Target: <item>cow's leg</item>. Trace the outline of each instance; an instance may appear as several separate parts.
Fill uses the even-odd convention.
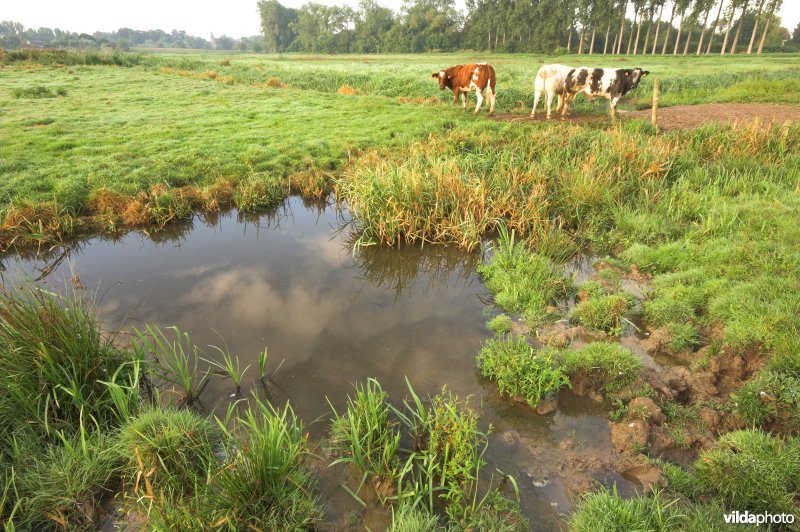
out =
[[[531,118],[535,117],[535,112],[539,102],[541,96],[541,92],[542,91],[539,90],[535,91],[534,101],[532,109],[530,115]]]
[[[493,114],[494,110],[496,95],[494,91],[491,87],[492,86],[487,86],[487,96],[489,99],[489,103],[490,107],[489,112],[490,115]]]
[[[610,100],[610,108],[612,120],[616,121],[617,120],[616,111],[617,104],[619,100],[619,97],[615,97]]]
[[[551,111],[553,99],[554,95],[552,91],[547,91],[546,96],[547,118],[550,119],[551,117]]]
[[[462,106],[465,110],[466,108],[466,93],[462,92],[461,93],[461,98]]]
[[[482,92],[480,88],[476,86],[475,89],[477,101],[475,109],[473,113],[473,114],[477,114],[481,107],[483,102],[483,96]]]
[[[454,98],[454,105],[458,107],[459,92],[458,88],[454,88],[453,90]]]
[[[556,112],[559,113],[563,108],[564,102],[564,98],[563,93],[558,92],[557,97],[557,103]]]
[[[567,93],[564,97],[563,106],[561,112],[561,116],[563,120],[568,114],[568,108],[573,98],[573,96]]]

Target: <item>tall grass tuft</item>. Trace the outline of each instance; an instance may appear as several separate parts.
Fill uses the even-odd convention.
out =
[[[360,474],[371,474],[385,480],[392,480],[398,465],[398,451],[400,443],[400,435],[397,422],[391,419],[391,412],[386,393],[375,379],[368,379],[366,384],[357,384],[354,398],[349,397],[346,412],[341,416],[334,410],[329,440],[332,448],[341,456],[330,465],[341,463],[351,463]]]
[[[497,382],[500,392],[524,401],[534,408],[543,399],[551,398],[557,394],[561,387],[570,385],[567,375],[558,367],[555,353],[545,350],[537,351],[527,343],[523,336],[512,335],[486,340],[476,360],[482,376]]]
[[[581,375],[590,378],[592,385],[605,393],[613,393],[634,382],[641,366],[641,360],[630,351],[622,347],[618,344],[601,342],[594,342],[584,347],[576,350],[565,350],[560,357],[561,368],[571,377]]]
[[[252,400],[256,404],[247,408],[243,416],[238,418],[239,425],[246,430],[246,437],[235,447],[226,464],[216,478],[217,491],[215,495],[217,508],[228,524],[237,530],[298,530],[310,528],[321,519],[321,510],[313,493],[314,485],[311,474],[306,470],[304,464],[308,451],[302,425],[288,404],[282,409],[263,404],[255,395]]]
[[[779,513],[796,511],[796,503],[800,490],[800,441],[794,437],[779,438],[757,430],[744,430],[726,433],[714,444],[713,448],[703,452],[695,463],[696,476],[703,491],[721,500],[729,507],[742,511]]]
[[[206,417],[187,409],[175,409],[167,407],[147,408],[120,428],[119,438],[121,455],[127,462],[125,469],[129,487],[133,492],[152,499],[162,490],[173,491],[178,494],[190,493],[195,485],[204,483],[208,473],[218,461],[215,453],[222,451],[225,444],[224,436],[215,423]]]
[[[112,336],[102,334],[97,324],[92,297],[76,288],[68,287],[60,294],[44,290],[28,279],[15,286],[4,286],[0,291],[0,377],[6,386],[0,397],[0,417],[9,423],[18,422],[32,425],[47,432],[54,430],[74,431],[83,423],[100,426],[109,426],[128,412],[135,410],[139,399],[138,390],[129,386],[137,380],[138,360],[114,347]],[[113,390],[107,381],[123,382],[128,388]]]
[[[23,529],[44,527],[67,530],[95,528],[100,524],[104,513],[103,504],[108,494],[118,488],[122,462],[113,437],[99,432],[88,433],[82,426],[74,437],[59,433],[61,445],[51,445],[34,454],[28,449],[27,460],[19,465],[19,472],[16,477],[16,488],[23,497],[22,509],[15,524]],[[37,444],[33,443],[34,450]]]
[[[231,379],[236,389],[238,395],[241,391],[241,387],[242,379],[244,374],[250,366],[242,368],[237,356],[231,355],[229,351],[215,346],[210,346],[221,355],[222,361],[203,359],[204,360],[221,371],[223,375]]]
[[[626,499],[620,497],[615,486],[612,491],[605,489],[588,494],[581,500],[568,520],[570,530],[577,532],[593,532],[599,530],[614,532],[627,532],[633,530],[645,530],[659,532],[666,532],[678,529],[685,517],[676,511],[675,505],[676,501],[665,502],[659,493]]]

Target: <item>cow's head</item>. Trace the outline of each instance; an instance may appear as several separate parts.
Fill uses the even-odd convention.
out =
[[[439,72],[432,75],[433,78],[438,78],[439,82],[440,90],[444,90],[448,85],[448,81],[450,76],[446,70],[440,70]]]
[[[642,70],[639,66],[630,71],[630,89],[634,89],[638,87],[638,85],[643,77],[649,75],[649,71]]]

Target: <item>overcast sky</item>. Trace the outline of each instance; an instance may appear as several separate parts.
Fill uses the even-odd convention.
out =
[[[116,0],[2,0],[0,19],[20,22],[27,27],[38,27],[43,26],[78,32],[110,31],[124,27],[140,30],[157,29],[168,31],[175,29],[184,30],[193,35],[207,37],[213,32],[216,36],[223,34],[235,37],[255,35],[260,31],[256,4],[256,0],[129,0],[121,2]],[[800,20],[800,0],[784,0],[780,14],[784,26],[793,31]],[[379,3],[398,10],[402,4],[402,0],[379,0]],[[320,3],[357,5],[358,0],[335,1],[327,0],[315,0]],[[299,7],[307,0],[283,0],[284,6]]]

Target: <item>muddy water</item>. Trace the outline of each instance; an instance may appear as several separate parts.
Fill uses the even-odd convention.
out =
[[[614,460],[604,406],[564,393],[557,413],[541,417],[525,406],[508,402],[477,375],[474,358],[489,333],[484,326],[489,298],[474,270],[479,256],[437,246],[394,249],[367,247],[353,255],[347,215],[331,206],[309,205],[291,197],[282,207],[265,215],[244,220],[231,212],[212,221],[198,219],[152,238],[132,233],[115,240],[96,238],[79,243],[66,252],[48,257],[6,257],[2,262],[5,278],[24,272],[56,288],[71,279],[99,292],[99,316],[104,323],[129,328],[147,322],[164,326],[175,325],[190,333],[197,345],[223,345],[251,367],[245,375],[246,387],[252,386],[257,372],[257,353],[268,346],[271,370],[278,368],[269,387],[270,399],[280,403],[288,399],[309,428],[312,438],[324,436],[330,411],[326,398],[340,409],[354,383],[375,376],[399,405],[405,393],[405,376],[422,393],[435,393],[444,385],[461,396],[471,396],[471,404],[481,412],[483,425],[493,424],[487,471],[498,468],[517,477],[524,509],[534,529],[556,529],[560,513],[571,509],[567,488],[611,478],[606,471]],[[337,486],[341,478],[326,472],[322,484],[322,500],[328,505],[331,528],[340,528],[344,514],[360,507]],[[204,408],[223,412],[234,391],[230,381],[215,377],[201,395]]]

